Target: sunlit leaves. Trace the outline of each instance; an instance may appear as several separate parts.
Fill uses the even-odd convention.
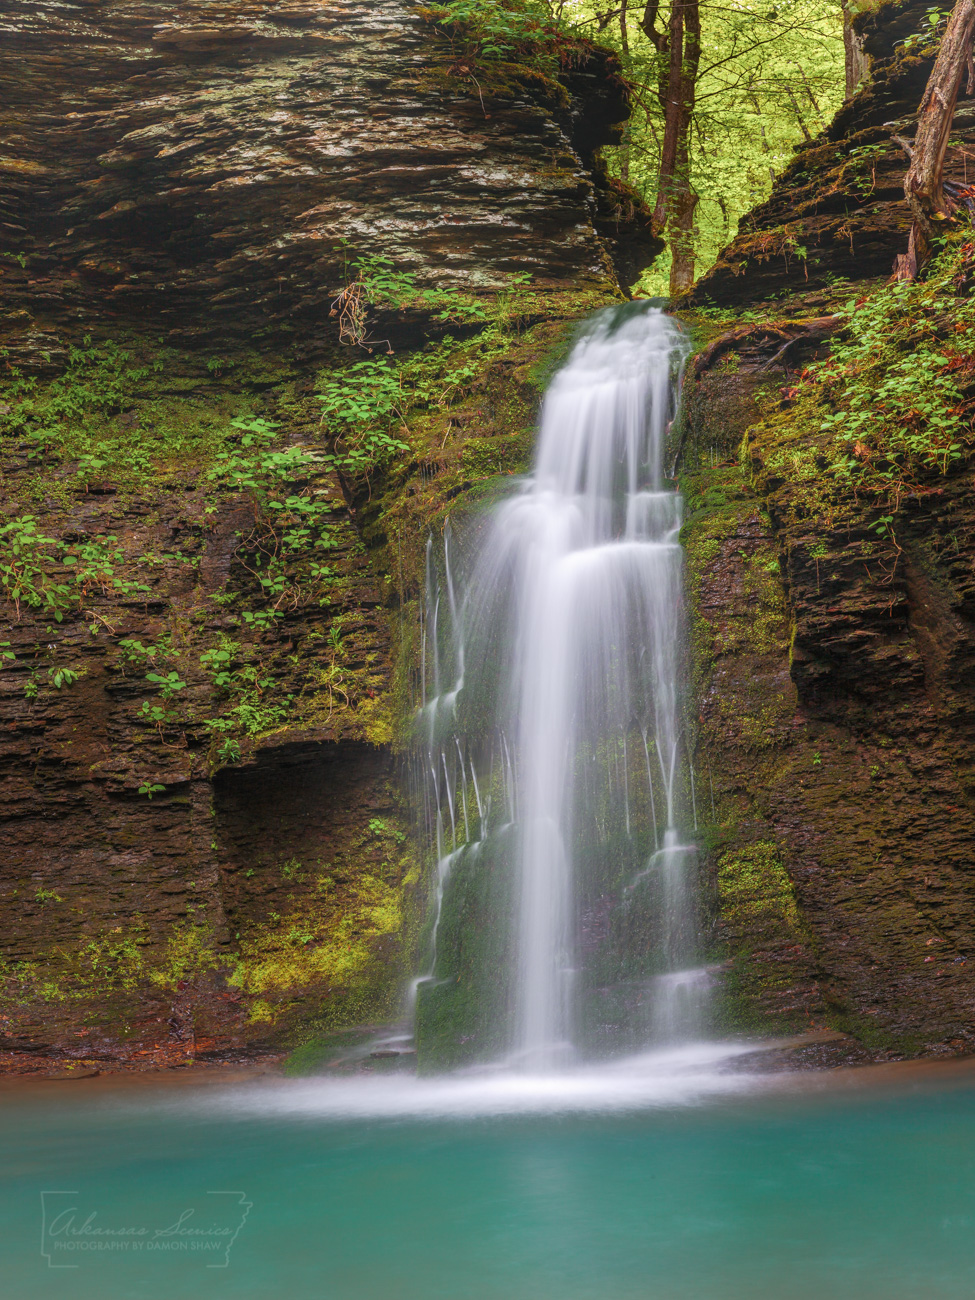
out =
[[[738,218],[767,197],[775,174],[789,161],[795,146],[807,137],[815,137],[832,117],[841,102],[845,87],[842,9],[834,0],[786,0],[774,7],[757,0],[731,4],[702,0],[702,53],[691,142],[691,184],[700,198],[695,217],[697,272],[702,273],[736,232]],[[656,190],[663,117],[659,96],[661,56],[639,27],[643,4],[629,4],[626,53],[622,47],[618,8],[607,0],[573,0],[563,11],[602,42],[610,42],[620,51],[636,104],[624,151],[614,150],[613,164],[617,172],[627,162],[629,181],[652,203]],[[661,258],[642,285],[652,292],[666,292],[666,258]],[[664,28],[669,5],[663,4],[657,28]],[[601,26],[601,16],[617,15]]]

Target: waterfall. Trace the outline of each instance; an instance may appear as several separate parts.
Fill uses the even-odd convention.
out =
[[[450,904],[450,874],[464,845],[477,848],[479,868],[508,883],[508,906],[479,919],[507,935],[493,940],[503,968],[453,973],[436,953],[428,984],[447,986],[433,1020],[448,1021],[449,985],[481,981],[495,1027],[476,1031],[523,1069],[552,1070],[580,1053],[692,1038],[698,1031],[706,977],[692,967],[696,951],[694,852],[681,830],[692,813],[693,775],[682,726],[683,598],[680,497],[664,477],[664,458],[686,344],[678,327],[660,311],[639,304],[600,313],[589,325],[545,394],[533,474],[485,520],[468,528],[464,547],[447,534],[441,566],[428,562],[426,673],[434,694],[424,697],[422,734],[438,843],[438,917]],[[507,808],[507,822],[491,825],[486,807]],[[478,810],[458,829],[457,804]]]

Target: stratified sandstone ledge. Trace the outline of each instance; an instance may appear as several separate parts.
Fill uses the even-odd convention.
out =
[[[614,58],[588,49],[557,82],[509,73],[492,91],[452,72],[448,41],[411,6],[394,0],[349,4],[235,3],[222,7],[218,23],[209,4],[13,0],[0,19],[0,100],[4,107],[0,239],[5,250],[2,332],[22,335],[32,320],[71,319],[83,323],[144,315],[168,329],[171,343],[227,334],[249,337],[270,327],[310,332],[327,320],[332,296],[345,281],[349,258],[381,253],[426,286],[490,292],[512,272],[530,272],[537,285],[604,287],[614,282],[611,252],[617,250],[629,281],[657,250],[642,206],[607,179],[594,153],[615,139],[629,109]]]

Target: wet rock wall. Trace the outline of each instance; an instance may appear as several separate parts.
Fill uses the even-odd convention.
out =
[[[413,9],[396,3],[156,4],[11,3],[0,17],[0,90],[5,108],[0,197],[0,348],[0,558],[4,579],[0,704],[2,1032],[0,1058],[6,1068],[40,1069],[64,1059],[127,1068],[279,1050],[307,1031],[391,1017],[425,895],[395,782],[393,746],[410,694],[402,679],[426,533],[469,491],[523,463],[538,388],[511,375],[538,357],[522,340],[620,295],[614,263],[628,280],[655,251],[641,205],[606,178],[597,150],[616,137],[628,109],[615,64],[604,52],[580,49],[556,76],[510,65],[478,86],[457,68],[452,43]],[[337,471],[315,391],[372,354],[343,342],[331,302],[367,260],[407,277],[407,290],[368,305],[367,330],[402,353],[437,347],[434,382],[455,363],[445,333],[464,337],[463,421],[436,405],[407,431],[410,450],[391,466],[357,475]],[[425,290],[461,292],[465,311],[446,321]],[[513,273],[532,277],[519,299],[500,299]],[[273,458],[294,455],[296,472],[278,475]]]
[[[612,252],[620,244],[630,273],[649,243],[640,212],[611,186],[594,157],[599,147],[616,139],[628,108],[612,57],[590,50],[561,79],[506,65],[497,87],[458,70],[452,44],[413,8],[396,0],[344,3],[264,1],[223,5],[154,3],[17,0],[0,16],[0,97],[5,105],[3,175],[4,305],[11,325],[22,332],[26,315],[91,323],[147,313],[180,342],[226,334],[249,338],[298,329],[304,342],[329,319],[330,303],[358,257],[384,256],[427,286],[497,289],[508,272],[531,273],[541,284],[609,284]]]

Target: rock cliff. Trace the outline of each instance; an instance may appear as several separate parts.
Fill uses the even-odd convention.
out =
[[[599,147],[616,139],[627,112],[622,84],[609,56],[591,49],[560,77],[508,66],[503,85],[482,88],[445,38],[412,7],[392,0],[334,4],[264,0],[226,5],[135,3],[115,0],[49,3],[26,1],[5,6],[0,90],[5,107],[3,235],[15,257],[5,270],[5,309],[84,324],[146,315],[174,342],[299,331],[306,346],[328,319],[331,300],[344,283],[350,258],[380,254],[416,274],[422,286],[501,287],[506,272],[531,272],[539,283],[605,285],[613,274],[607,252],[626,244],[620,256],[635,264],[648,240],[594,160]]]
[[[941,270],[902,300],[882,287],[907,240],[908,215],[902,192],[905,158],[890,133],[910,134],[934,50],[905,38],[923,28],[923,5],[885,4],[855,20],[872,63],[871,75],[822,138],[800,149],[766,204],[744,219],[738,237],[694,293],[694,301],[726,304],[695,322],[704,346],[691,386],[683,471],[691,508],[687,536],[695,603],[701,763],[714,785],[710,864],[718,938],[731,953],[729,1015],[733,1024],[828,1024],[855,1035],[835,1056],[971,1052],[973,978],[970,921],[975,789],[972,783],[975,521],[971,486],[969,292],[970,243],[960,225]],[[851,404],[915,432],[919,449],[940,415],[958,421],[958,441],[945,456],[925,456],[890,442],[836,438]],[[950,170],[963,180],[975,122],[970,101],[961,101],[952,136]],[[936,374],[958,373],[945,398],[925,406],[928,356]],[[855,353],[857,300],[874,325],[873,343]],[[826,380],[804,367],[829,355],[830,337],[838,361]]]
[[[856,281],[889,276],[895,255],[903,252],[910,224],[903,191],[905,153],[893,136],[911,136],[937,47],[922,36],[926,10],[911,0],[886,0],[862,8],[851,24],[867,62],[866,80],[819,137],[797,148],[792,161],[777,180],[769,200],[742,218],[736,237],[693,291],[694,302],[735,305],[829,289],[835,279]],[[946,178],[963,182],[975,180],[969,162],[975,135],[975,103],[964,99],[959,103],[946,162]]]
[[[155,4],[110,0],[7,4],[0,19],[0,93],[4,106],[2,220],[0,564],[4,625],[0,641],[0,794],[6,850],[0,869],[3,1012],[0,1062],[30,1069],[66,1059],[135,1067],[277,1050],[310,1024],[341,1026],[391,1016],[425,895],[393,775],[394,742],[409,693],[403,678],[425,535],[457,493],[523,459],[537,388],[508,379],[548,346],[553,329],[619,292],[655,250],[641,204],[607,177],[597,154],[626,120],[626,96],[611,57],[589,46],[473,76],[454,37],[408,6],[387,0]],[[367,435],[347,414],[359,401],[386,413],[387,433]],[[442,412],[478,391],[470,425]],[[389,447],[408,449],[390,478]],[[334,410],[315,396],[339,392]]]
[[[415,675],[417,606],[426,537],[525,466],[539,391],[576,318],[617,295],[656,251],[641,204],[607,177],[598,155],[627,115],[613,60],[590,47],[475,71],[460,35],[391,0],[165,4],[11,0],[0,19],[3,96],[0,519],[0,753],[6,857],[1,865],[2,1063],[20,1069],[73,1060],[131,1067],[275,1051],[309,1033],[387,1018],[422,920],[425,886],[395,774]],[[681,437],[706,872],[729,1029],[830,1026],[851,1036],[810,1056],[817,1061],[972,1050],[971,885],[975,523],[969,442],[894,491],[885,451],[867,445],[844,479],[827,419],[849,407],[849,374],[827,391],[808,367],[848,340],[842,304],[875,294],[907,240],[903,152],[890,136],[909,133],[934,52],[917,40],[926,6],[898,0],[865,8],[852,23],[867,78],[822,137],[805,146],[683,309],[698,346]],[[975,390],[967,319],[972,253],[959,231],[935,301],[918,293],[915,330],[900,319],[869,383],[885,383],[901,357],[960,340],[948,360],[961,407]],[[975,119],[967,100],[958,111],[948,166],[965,181]]]

